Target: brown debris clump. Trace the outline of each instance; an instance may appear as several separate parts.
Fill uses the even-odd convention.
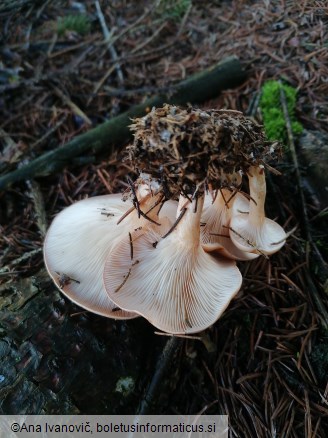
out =
[[[247,173],[250,167],[262,164],[267,160],[275,159],[281,155],[281,149],[278,144],[267,141],[262,127],[251,119],[246,117],[240,111],[218,110],[204,110],[190,107],[186,109],[166,104],[161,108],[153,108],[151,112],[143,118],[135,119],[131,127],[134,132],[134,143],[128,147],[129,159],[138,171],[148,173],[162,182],[164,191],[173,196],[180,191],[190,194],[196,191],[201,195],[204,184],[214,189],[230,186],[236,187],[240,185],[240,176]]]

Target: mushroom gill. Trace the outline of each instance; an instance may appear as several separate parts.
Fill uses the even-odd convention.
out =
[[[231,239],[229,233],[230,222],[233,216],[237,214],[247,214],[249,210],[249,201],[241,194],[237,190],[233,191],[226,189],[222,189],[213,194],[209,194],[205,196],[210,199],[203,211],[201,219],[202,223],[201,230],[201,239],[203,249],[207,252],[213,252],[231,259],[238,260],[252,260],[259,255],[243,251],[236,246]]]
[[[203,197],[190,201],[181,196],[177,215],[181,219],[174,229],[164,237],[155,226],[150,226],[146,232],[139,230],[132,234],[133,250],[133,258],[130,257],[131,251],[131,242],[126,238],[122,240],[113,247],[109,254],[105,264],[104,275],[104,284],[110,298],[117,306],[128,311],[133,311],[143,316],[159,329],[173,334],[192,333],[199,332],[210,326],[217,320],[241,286],[242,278],[235,262],[214,257],[204,251],[200,242],[200,222],[203,203]]]

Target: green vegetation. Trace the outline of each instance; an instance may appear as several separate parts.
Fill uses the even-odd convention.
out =
[[[269,140],[277,140],[285,144],[287,143],[287,133],[286,124],[280,100],[280,87],[282,87],[285,93],[288,111],[291,122],[292,130],[293,133],[296,137],[301,134],[303,128],[301,124],[296,120],[295,113],[297,90],[289,86],[276,81],[267,81],[262,88],[262,93],[260,101],[260,108],[262,113],[265,131]]]
[[[164,18],[166,19],[170,19],[174,21],[180,21],[192,3],[192,0],[165,0],[163,1],[162,1],[158,9],[158,13]]]
[[[90,30],[91,25],[89,19],[87,15],[68,15],[65,17],[60,17],[57,22],[57,29],[59,36],[63,36],[66,31],[73,31],[81,35],[86,35]]]

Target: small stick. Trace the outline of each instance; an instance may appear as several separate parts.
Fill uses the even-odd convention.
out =
[[[297,187],[300,197],[301,204],[304,221],[304,225],[306,234],[309,241],[312,240],[309,229],[309,225],[308,214],[304,194],[301,185],[301,176],[299,168],[295,145],[294,138],[292,131],[291,123],[290,118],[288,112],[286,96],[280,81],[280,100],[284,115],[287,132],[289,146],[294,166],[296,178]]]
[[[127,274],[124,278],[123,282],[114,290],[114,293],[116,293],[124,286],[130,275],[132,270],[132,267],[130,267]]]
[[[117,224],[118,225],[131,213],[134,211],[135,207],[132,207],[122,215],[118,221]]]
[[[132,181],[128,176],[127,179],[128,183],[133,195],[133,204],[136,209],[137,209],[138,213],[138,218],[140,218],[140,207],[139,200],[138,200],[134,185]]]
[[[230,238],[230,236],[229,235],[225,235],[217,233],[209,233],[209,235],[221,237]]]
[[[160,33],[163,29],[163,28],[167,26],[167,22],[164,22],[159,28],[155,30],[150,37],[145,40],[132,50],[131,53],[133,54],[137,52],[141,49],[145,47],[147,45],[160,34]]]
[[[39,185],[34,179],[29,179],[31,180],[26,180],[27,186],[28,186],[33,203],[36,215],[36,221],[41,235],[43,238],[46,234],[47,228],[46,212],[45,209],[44,198]]]
[[[239,237],[244,240],[247,244],[254,248],[256,251],[267,259],[269,259],[269,257],[256,247],[256,245],[248,239],[243,236],[239,233],[230,227],[228,226],[224,226],[222,227],[227,228],[237,235]]]
[[[141,210],[140,211],[140,215],[152,223],[159,226],[161,225],[160,223],[155,221],[155,220],[152,219],[148,216]]]
[[[109,30],[106,23],[105,18],[103,14],[98,0],[95,1],[95,2],[98,18],[100,22],[107,46],[113,61],[115,61],[114,68],[116,69],[117,77],[118,81],[121,86],[123,86],[124,80],[123,74],[120,65],[117,61],[118,60],[118,56],[115,48],[113,44],[114,43],[110,41],[112,34]]]
[[[159,332],[155,331],[154,334],[161,336],[174,337],[186,339],[190,339],[202,341],[202,338],[198,336],[189,335],[185,334],[174,334],[163,332]]]
[[[53,85],[53,89],[55,93],[64,103],[70,107],[73,112],[73,113],[82,118],[87,125],[92,126],[92,122],[89,118],[76,104],[72,102],[70,98],[63,93],[60,89]]]
[[[219,190],[224,201],[225,205],[226,208],[229,209],[228,203],[227,202],[222,191],[222,188],[219,189]]]
[[[145,214],[147,214],[153,210],[156,206],[162,203],[161,208],[160,206],[160,210],[163,206],[165,201],[163,201],[164,196],[165,197],[164,195],[154,203],[149,209],[150,210],[147,210]]]
[[[131,179],[128,176],[127,180],[133,194],[133,203],[134,207],[138,212],[138,217],[139,219],[141,215],[143,217],[152,223],[157,225],[160,226],[160,223],[159,223],[152,219],[145,213],[141,210],[140,205],[140,203],[137,197],[137,196],[134,185]]]
[[[181,345],[181,341],[177,336],[172,336],[166,343],[161,355],[156,365],[156,368],[148,388],[145,395],[140,404],[138,410],[138,415],[143,415],[147,414],[150,410],[155,399],[156,394],[162,381],[166,371],[167,367],[172,361],[174,355]]]
[[[178,217],[172,226],[167,233],[163,236],[162,235],[163,240],[165,238],[171,233],[181,220],[185,213],[186,213],[187,209],[185,206],[184,208],[182,208],[180,213]]]
[[[50,128],[45,134],[33,143],[30,146],[31,151],[33,149],[38,145],[43,142],[52,134],[66,121],[67,117],[65,116],[61,118],[60,118],[55,125]]]
[[[237,189],[235,190],[234,190],[232,194],[228,200],[227,201],[228,206],[230,202],[234,197],[235,197],[239,190]]]
[[[133,259],[133,244],[131,232],[129,232],[130,249],[130,257],[132,261]]]
[[[42,252],[42,248],[38,248],[28,252],[24,253],[23,255],[18,258],[14,260],[9,263],[10,266],[15,266],[28,259],[33,256]],[[10,268],[8,265],[0,268],[0,275],[5,274],[14,274],[17,272],[10,272]]]

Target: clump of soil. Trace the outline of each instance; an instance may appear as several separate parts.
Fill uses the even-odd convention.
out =
[[[130,162],[140,171],[149,173],[154,177],[160,179],[167,193],[174,195],[182,191],[188,194],[198,191],[200,195],[205,184],[210,185],[213,190],[228,186],[238,186],[240,182],[240,176],[246,173],[251,166],[262,164],[267,160],[271,160],[281,155],[281,147],[276,143],[267,141],[262,127],[254,121],[237,111],[221,110],[212,109],[207,111],[190,107],[186,109],[174,106],[166,105],[161,108],[153,109],[149,114],[142,118],[136,119],[131,127],[134,131],[134,142],[128,149]]]

